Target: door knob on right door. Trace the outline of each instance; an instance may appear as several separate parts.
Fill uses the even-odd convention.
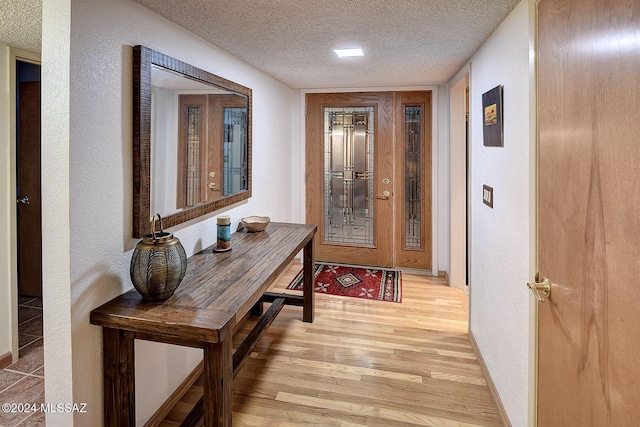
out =
[[[528,282],[527,286],[534,296],[538,303],[544,303],[551,295],[551,283],[548,278],[543,278],[541,282],[538,274],[540,273],[536,274],[536,278],[535,282]]]

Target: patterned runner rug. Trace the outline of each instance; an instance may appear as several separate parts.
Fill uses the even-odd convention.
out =
[[[315,291],[321,293],[384,301],[401,302],[401,271],[378,269],[370,267],[357,267],[320,263],[316,263],[315,274]],[[302,270],[289,285],[286,289],[297,290],[302,290]]]

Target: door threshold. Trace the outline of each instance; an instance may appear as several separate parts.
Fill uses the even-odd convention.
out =
[[[428,276],[434,276],[432,270],[426,269],[408,268],[402,267],[398,267],[400,268],[396,268],[396,270],[400,270],[403,273]]]

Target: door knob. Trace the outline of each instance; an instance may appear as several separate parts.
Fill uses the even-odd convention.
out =
[[[30,199],[29,201],[28,195],[23,196],[25,197],[19,198],[17,199],[17,203],[20,204],[29,205],[30,203]]]
[[[551,290],[551,283],[548,278],[543,278],[541,282],[537,273],[536,276],[536,281],[532,283],[528,281],[527,286],[534,296],[538,303],[544,303],[546,300],[546,298],[550,298]]]
[[[386,190],[380,195],[377,195],[377,198],[382,200],[386,200],[389,199],[390,195],[390,192]]]

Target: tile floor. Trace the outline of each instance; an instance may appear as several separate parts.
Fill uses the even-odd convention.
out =
[[[9,403],[28,403],[38,405],[44,401],[44,366],[43,343],[42,310],[42,300],[38,298],[20,297],[19,306],[19,360],[15,363],[0,371],[0,404]],[[41,426],[45,425],[44,413],[37,412],[33,413],[11,413],[0,411],[0,427],[12,427]]]

